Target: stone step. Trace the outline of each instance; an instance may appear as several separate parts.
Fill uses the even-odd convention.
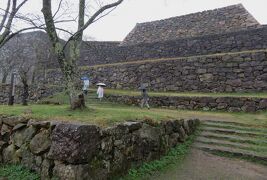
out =
[[[253,137],[266,138],[267,140],[267,135],[266,133],[258,132],[254,132],[242,130],[228,129],[224,128],[212,127],[202,126],[200,129],[204,131],[217,133],[224,134],[231,134],[240,136],[245,137]]]
[[[254,127],[250,127],[240,126],[228,124],[221,123],[211,122],[207,122],[203,121],[202,125],[206,127],[215,127],[219,128],[232,129],[246,131],[253,132],[257,132],[266,133],[267,135],[267,128]]]
[[[216,133],[212,132],[204,132],[206,131],[200,133],[199,137],[203,137],[211,139],[223,140],[233,142],[243,143],[248,144],[252,144],[256,145],[267,146],[267,140],[265,139],[259,139],[248,137],[242,137],[233,135],[221,134]]]
[[[256,128],[254,127],[258,128],[260,126],[248,124],[236,122],[230,121],[223,121],[209,120],[205,120],[201,122],[205,123],[203,124],[207,123],[222,124],[226,125],[230,125],[242,127],[249,127]],[[266,125],[265,128],[267,128]]]
[[[250,144],[234,142],[224,140],[214,139],[202,137],[198,137],[196,140],[196,142],[199,142],[205,144],[215,145],[229,147],[235,147],[235,148],[247,150],[257,152],[265,152],[267,155],[267,146],[254,145]]]
[[[238,148],[228,147],[220,146],[205,144],[197,142],[197,143],[194,144],[194,147],[208,152],[217,153],[222,153],[234,156],[236,157],[247,158],[258,161],[262,162],[267,164],[267,155],[253,152],[244,150],[236,149]]]

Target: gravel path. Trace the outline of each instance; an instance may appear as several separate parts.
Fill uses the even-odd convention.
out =
[[[198,149],[192,148],[190,153],[185,160],[181,167],[173,168],[163,173],[156,174],[148,179],[153,180],[179,180],[177,179],[184,180],[267,180],[267,167],[248,162],[242,160],[230,159],[225,157],[221,157],[210,154]]]

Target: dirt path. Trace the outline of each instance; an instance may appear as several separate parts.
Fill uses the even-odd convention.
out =
[[[231,159],[223,157],[212,155],[201,150],[196,150],[198,149],[193,148],[190,153],[185,160],[185,161],[181,167],[173,168],[165,172],[160,174],[156,174],[149,179],[154,180],[211,180],[267,180],[267,167],[244,161],[240,160]]]

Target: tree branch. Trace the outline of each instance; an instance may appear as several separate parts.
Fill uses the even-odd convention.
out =
[[[59,42],[59,39],[56,32],[56,28],[55,26],[53,17],[51,7],[51,0],[43,0],[43,5],[42,12],[44,16],[46,25],[46,30],[52,42],[54,47],[57,45],[55,44]]]
[[[19,10],[28,0],[26,0],[22,1],[17,7],[17,0],[12,0],[12,6],[10,14],[7,21],[6,25],[4,25],[2,26],[6,28],[5,29],[3,33],[1,34],[0,39],[0,47],[2,47],[10,38],[9,34],[11,33],[11,26],[14,18],[16,14]],[[14,35],[10,36],[13,37],[13,36]]]
[[[61,6],[61,5],[63,1],[64,0],[60,0],[58,7],[56,11],[53,16],[53,20],[59,11]]]
[[[63,49],[65,49],[68,43],[74,38],[82,32],[90,25],[95,22],[95,21],[98,17],[100,15],[105,11],[108,9],[115,7],[122,3],[125,0],[119,0],[115,2],[104,6],[102,7],[92,15],[89,19],[83,26],[78,29],[79,30],[67,40],[63,47]]]
[[[21,29],[18,31],[14,33],[10,34],[7,36],[6,37],[6,38],[1,41],[0,42],[0,48],[2,48],[5,44],[7,42],[12,38],[20,33],[24,31],[36,29],[40,29],[44,30],[44,27],[29,27],[27,28]]]
[[[0,32],[1,32],[3,28],[8,15],[10,7],[11,1],[12,0],[8,0],[7,6],[5,10],[4,9],[5,12],[2,19],[0,26]]]

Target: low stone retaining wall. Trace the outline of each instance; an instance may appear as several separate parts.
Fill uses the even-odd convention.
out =
[[[180,109],[199,110],[222,110],[232,112],[238,112],[242,111],[247,112],[253,112],[267,110],[267,98],[263,98],[241,97],[177,97],[179,96],[174,97],[160,96],[156,97],[150,97],[149,104],[155,107],[167,107]],[[108,95],[105,95],[106,99],[109,101],[126,104],[130,105],[134,104],[135,106],[140,104],[141,97],[135,96]]]
[[[185,141],[187,137],[195,131],[196,127],[199,123],[198,119],[190,120],[179,120],[165,121],[158,123],[148,121],[146,122],[127,122],[119,124],[113,127],[103,128],[94,125],[76,124],[66,124],[68,123],[41,121],[39,122],[20,117],[9,117],[1,115],[0,118],[1,139],[0,140],[0,162],[5,163],[19,163],[41,174],[41,179],[49,179],[52,177],[57,177],[61,180],[68,180],[109,179],[127,172],[130,167],[137,166],[144,162],[150,161],[158,158],[163,155],[172,147]]]

